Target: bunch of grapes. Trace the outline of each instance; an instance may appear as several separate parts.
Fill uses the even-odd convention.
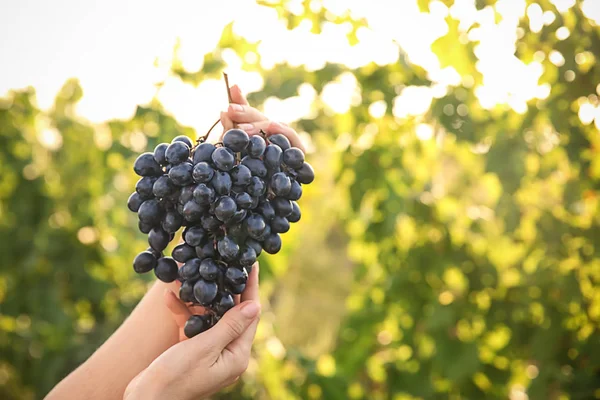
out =
[[[136,256],[133,263],[134,270],[139,273],[153,271],[158,279],[168,283],[178,279],[181,283],[179,295],[182,301],[203,306],[208,312],[204,315],[194,315],[187,322],[184,329],[186,336],[191,337],[212,327],[234,304],[233,295],[242,293],[252,266],[262,251],[275,255],[283,245],[280,235],[290,230],[290,224],[300,220],[301,212],[297,202],[302,197],[302,184],[310,184],[314,179],[314,170],[305,160],[304,153],[292,145],[283,134],[249,136],[241,129],[231,129],[225,133],[221,142],[215,145],[201,140],[195,147],[187,136],[178,136],[169,144],[161,143],[152,152],[142,154],[135,160],[134,171],[142,178],[137,182],[135,192],[128,198],[128,208],[139,215],[139,231],[148,234],[149,248]],[[173,249],[171,257],[165,256],[163,252],[178,230],[183,227],[183,242]],[[177,262],[184,264],[179,269]]]

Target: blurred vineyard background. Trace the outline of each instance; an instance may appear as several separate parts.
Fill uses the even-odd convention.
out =
[[[0,99],[0,399],[39,399],[89,355],[121,324],[154,278],[135,276],[130,261],[146,243],[125,203],[136,182],[131,166],[137,154],[182,133],[196,137],[207,129],[227,103],[221,72],[248,92],[250,101],[272,118],[293,124],[306,140],[318,177],[302,198],[303,220],[284,236],[284,250],[276,256],[262,257],[261,279],[264,310],[249,370],[238,384],[216,399],[600,399],[600,66],[600,3],[596,0],[493,0],[393,1],[276,0],[261,2],[174,2],[158,7],[155,2],[123,2],[146,27],[121,38],[126,45],[93,74],[66,80],[52,98],[33,87],[10,90]],[[144,38],[173,26],[188,26],[187,39],[160,42],[164,51],[138,70],[122,61],[121,54],[160,45]],[[33,54],[34,50],[13,45],[19,28],[36,32],[33,24],[22,28],[5,24],[0,47]],[[85,60],[92,53],[68,43],[60,50]],[[93,19],[117,3],[111,2],[84,15]],[[19,21],[37,21],[51,2]],[[11,64],[10,58],[0,68],[12,71],[32,66]],[[116,12],[116,28],[130,21]],[[143,86],[132,84],[140,76],[149,77]],[[9,3],[0,6],[8,22]],[[99,44],[110,30],[96,33]],[[71,2],[78,11],[88,2]],[[159,18],[144,17],[160,8]],[[58,18],[57,29],[70,31]],[[48,59],[48,72],[58,67]]]

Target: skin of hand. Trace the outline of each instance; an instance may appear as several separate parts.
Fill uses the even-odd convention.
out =
[[[241,303],[228,311],[214,327],[190,339],[184,340],[166,351],[153,362],[133,380],[125,391],[123,400],[152,399],[164,399],[183,400],[204,398],[237,381],[248,365],[253,341],[259,319],[260,308],[258,288],[258,264],[256,263],[250,273],[245,291],[241,296]],[[187,306],[177,299],[173,292],[166,291],[165,299],[182,336],[185,323],[191,314]]]

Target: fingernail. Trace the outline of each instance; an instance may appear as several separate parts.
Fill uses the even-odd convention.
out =
[[[229,108],[234,111],[239,112],[243,111],[243,107],[241,105],[237,104],[231,104],[230,103]]]
[[[254,128],[255,127],[251,124],[247,123],[241,123],[243,124],[238,124],[238,128],[247,132],[248,132]]]
[[[259,311],[259,307],[257,303],[253,301],[249,301],[242,305],[240,312],[245,316],[245,317],[250,319],[255,317],[258,313]]]

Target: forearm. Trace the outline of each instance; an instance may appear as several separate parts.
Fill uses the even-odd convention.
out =
[[[109,339],[83,364],[57,385],[46,398],[47,400],[64,399],[122,399],[124,391],[129,382],[141,371],[147,367],[152,361],[166,350],[178,342],[178,329],[163,301],[163,294],[166,288],[174,289],[176,285],[163,283],[157,281],[127,319]]]

